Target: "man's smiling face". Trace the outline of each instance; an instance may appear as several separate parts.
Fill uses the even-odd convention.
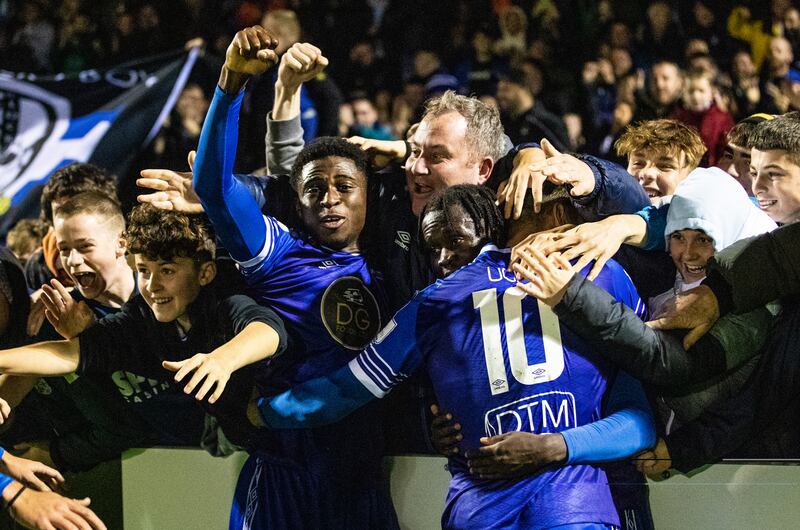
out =
[[[752,151],[750,171],[753,182],[753,192],[761,209],[776,223],[787,223],[800,220],[800,168],[788,151],[776,149],[770,150],[760,150],[754,148]]]
[[[488,178],[491,165],[486,166],[486,161],[479,158],[473,153],[466,139],[467,121],[462,115],[456,112],[448,112],[442,115],[423,120],[419,126],[411,141],[412,151],[406,163],[407,188],[411,197],[413,214],[419,215],[431,195],[436,191],[457,184],[482,184]]]

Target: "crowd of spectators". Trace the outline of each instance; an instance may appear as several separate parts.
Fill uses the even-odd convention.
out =
[[[70,0],[66,2],[5,2],[0,17],[0,66],[9,70],[43,73],[68,72],[110,65],[178,48],[195,37],[203,39],[209,57],[221,57],[233,31],[261,22],[278,35],[284,49],[301,39],[321,47],[332,61],[326,79],[308,86],[306,140],[318,135],[353,134],[384,139],[404,137],[409,126],[418,120],[424,99],[449,89],[476,96],[500,108],[510,138],[548,136],[560,147],[615,158],[612,145],[627,124],[644,119],[674,117],[699,129],[709,148],[708,159],[714,164],[731,123],[758,112],[781,113],[800,108],[800,74],[794,61],[800,51],[800,11],[789,1],[752,2],[664,1],[528,1],[450,0],[439,2],[409,2],[342,0],[329,2],[249,0],[220,2],[189,0],[171,2]],[[271,104],[271,79],[251,86],[241,122],[245,138],[263,138],[264,116]],[[263,157],[241,155],[239,169],[252,170],[264,165]],[[213,79],[199,83],[209,100]],[[197,128],[188,124],[185,136],[197,138]],[[682,72],[687,72],[687,83],[681,83]]]

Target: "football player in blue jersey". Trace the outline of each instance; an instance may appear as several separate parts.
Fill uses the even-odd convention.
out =
[[[463,437],[460,454],[450,458],[452,478],[442,525],[446,528],[606,528],[620,525],[603,468],[589,464],[627,457],[655,443],[654,425],[639,383],[616,369],[576,335],[561,326],[550,307],[528,296],[509,269],[509,253],[494,245],[502,242],[502,221],[491,192],[480,186],[460,185],[435,194],[421,212],[420,237],[431,251],[432,263],[441,279],[421,292],[399,311],[373,342],[346,366],[328,375],[309,380],[278,396],[258,400],[258,419],[273,429],[323,424],[345,416],[371,400],[385,396],[391,388],[423,366],[430,376],[441,405],[461,421]],[[518,464],[515,480],[497,480],[489,467],[477,475],[462,455],[478,448],[485,437],[525,436],[534,448],[529,461]],[[609,262],[596,281],[624,304],[641,311],[642,305],[628,276],[617,263]],[[555,199],[545,215],[562,216],[566,202]]]
[[[272,216],[265,216],[247,188],[231,174],[238,140],[237,122],[243,95],[242,89],[249,76],[264,72],[275,60],[275,39],[258,25],[237,33],[228,49],[217,88],[203,128],[194,167],[194,187],[223,245],[238,263],[252,298],[281,315],[291,339],[287,354],[258,379],[260,392],[271,395],[344,366],[380,331],[383,297],[361,253],[360,237],[366,221],[368,168],[365,154],[356,146],[338,138],[321,138],[305,147],[293,165],[290,182],[296,194],[294,205],[299,222],[293,231]],[[267,434],[251,450],[251,455],[240,476],[230,520],[230,528],[317,528],[338,529],[361,528],[397,528],[397,521],[382,471],[381,416],[366,410],[324,429],[300,429]],[[316,55],[305,57],[299,73],[310,78],[323,66]]]

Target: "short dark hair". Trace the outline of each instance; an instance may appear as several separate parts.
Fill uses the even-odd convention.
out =
[[[750,142],[750,138],[754,131],[761,123],[774,119],[773,115],[761,113],[757,113],[747,117],[736,123],[727,134],[726,138],[727,142],[741,148],[748,149],[751,147]]]
[[[334,137],[320,137],[305,146],[296,159],[292,167],[290,177],[290,181],[292,188],[296,188],[301,176],[303,168],[310,162],[324,158],[334,156],[345,158],[352,160],[358,170],[362,172],[366,179],[369,175],[369,163],[366,153],[358,146],[349,142],[342,138]]]
[[[52,224],[52,203],[84,192],[93,191],[100,192],[113,200],[117,201],[117,189],[115,177],[104,169],[89,163],[74,162],[53,172],[43,189],[40,201],[41,217]]]
[[[424,238],[422,234],[422,221],[429,212],[442,212],[446,224],[450,224],[455,220],[451,215],[451,208],[460,207],[473,222],[478,235],[484,236],[490,241],[500,246],[504,246],[504,221],[495,203],[495,194],[486,186],[470,184],[459,184],[435,192],[430,198],[423,209],[419,217],[419,241],[424,245]]]
[[[160,210],[147,203],[134,207],[130,214],[126,234],[128,249],[131,254],[140,254],[150,260],[159,260],[170,261],[177,257],[191,258],[197,264],[214,260],[216,248],[213,231],[206,215],[189,215],[173,211]]]
[[[800,120],[793,116],[782,115],[784,116],[778,116],[771,120],[764,121],[753,130],[750,137],[750,147],[761,150],[782,150],[787,152],[787,155],[794,164],[800,166]]]
[[[572,224],[577,225],[582,224],[584,220],[573,203],[568,187],[563,185],[555,185],[545,180],[542,186],[542,194],[540,210],[537,214],[534,210],[532,197],[531,193],[526,193],[521,214],[517,220],[509,220],[507,228],[507,235],[509,242],[521,233],[526,234],[557,228],[553,225],[555,209],[561,205],[563,217],[558,224]]]
[[[57,207],[54,213],[54,217],[70,217],[81,214],[88,214],[100,216],[104,219],[109,220],[115,224],[120,233],[125,229],[125,223],[124,216],[120,205],[118,201],[99,191],[88,191],[70,197],[62,204]]]

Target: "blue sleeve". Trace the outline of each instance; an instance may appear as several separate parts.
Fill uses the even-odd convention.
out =
[[[14,479],[4,474],[0,473],[0,495],[2,494],[6,487],[14,481]]]
[[[264,207],[266,203],[266,199],[267,189],[271,180],[270,178],[253,175],[239,174],[235,174],[234,177],[243,186],[247,189],[260,209]]]
[[[640,382],[624,372],[620,371],[609,393],[605,409],[604,419],[579,427],[561,432],[565,440],[568,451],[567,464],[595,463],[622,459],[655,445],[656,439],[655,427],[649,405]]]
[[[237,261],[245,262],[259,255],[265,247],[267,237],[264,218],[256,201],[248,188],[232,175],[238,139],[238,119],[243,93],[233,96],[216,87],[215,94],[206,117],[200,138],[194,169],[194,188],[222,243]]]
[[[307,381],[295,386],[289,390],[271,398],[262,398],[258,400],[258,407],[265,424],[271,429],[283,429],[313,427],[333,423],[345,417],[365,404],[375,398],[355,377],[347,364],[332,374]]]
[[[330,375],[306,381],[272,398],[261,398],[258,403],[262,418],[269,428],[300,428],[317,426],[336,422],[373,399],[384,397],[393,387],[401,382],[422,364],[423,357],[416,345],[416,321],[419,302],[415,298],[400,310],[369,346],[348,364]]]
[[[319,118],[317,110],[313,102],[309,96],[307,89],[303,86],[301,86],[301,100],[300,119],[303,132],[303,140],[306,145],[313,140],[317,135],[319,122]]]
[[[4,474],[0,473],[0,495],[4,490],[13,480],[12,478]],[[0,447],[0,458],[1,460],[6,450],[3,447]]]
[[[579,155],[578,158],[588,165],[594,174],[595,182],[595,188],[588,196],[574,198],[573,202],[581,215],[585,220],[590,222],[597,221],[614,214],[633,214],[650,204],[650,200],[638,181],[623,168],[615,163],[588,155]]]
[[[647,225],[647,229],[646,242],[643,248],[646,250],[659,250],[663,251],[666,247],[665,231],[667,222],[667,216],[669,209],[669,203],[665,203],[660,206],[649,205],[635,213],[643,218]]]

